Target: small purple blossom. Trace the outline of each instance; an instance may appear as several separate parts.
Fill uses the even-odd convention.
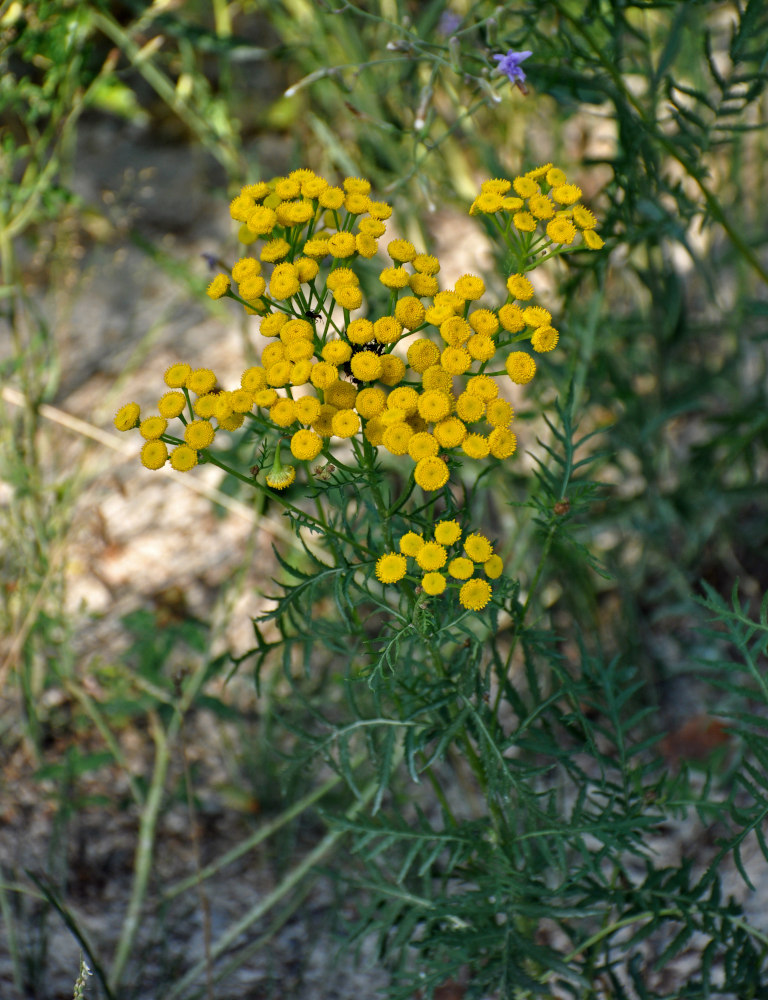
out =
[[[210,271],[215,271],[218,266],[218,259],[216,255],[204,252],[200,255],[206,262]]]
[[[451,36],[457,31],[462,22],[463,18],[455,12],[446,9],[442,14],[438,26],[438,32],[444,36]]]
[[[510,49],[505,55],[499,54],[492,56],[499,63],[498,68],[500,71],[507,75],[512,83],[523,83],[526,78],[525,74],[520,65],[526,59],[532,55],[532,51],[528,50],[517,52]]]

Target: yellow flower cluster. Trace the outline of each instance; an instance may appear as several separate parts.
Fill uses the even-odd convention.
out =
[[[421,575],[420,584],[424,593],[433,596],[440,595],[451,585],[458,589],[460,604],[468,610],[480,610],[488,604],[492,595],[491,584],[487,581],[497,579],[503,571],[502,559],[494,552],[491,542],[483,535],[478,533],[467,534],[461,546],[462,529],[456,520],[439,521],[435,526],[432,539],[427,540],[419,533],[409,530],[398,541],[399,552],[389,552],[382,555],[376,563],[376,577],[384,584],[395,583],[404,578],[408,570],[408,559],[412,559]],[[479,566],[487,579],[474,575]]]
[[[532,303],[534,288],[524,272],[508,275],[506,301],[491,308],[479,303],[486,293],[485,282],[477,275],[463,274],[450,289],[439,290],[439,261],[400,238],[379,246],[391,207],[371,198],[369,181],[349,177],[338,187],[306,169],[270,181],[247,185],[231,203],[230,212],[250,253],[212,281],[207,292],[213,298],[230,297],[259,317],[259,332],[269,340],[257,364],[242,373],[240,388],[221,391],[212,372],[177,363],[165,373],[169,391],[158,402],[158,415],[141,421],[143,464],[158,469],[168,458],[175,469],[191,469],[218,430],[235,430],[257,411],[290,437],[290,452],[298,461],[312,461],[336,439],[357,439],[414,463],[415,482],[426,492],[443,488],[449,479],[447,453],[455,450],[472,459],[508,459],[516,451],[512,406],[504,397],[504,381],[526,385],[536,373],[535,354],[551,351],[559,340],[549,310]],[[546,222],[549,242],[569,243],[563,227],[578,225],[589,245],[597,247],[593,216],[577,202],[582,192],[549,164],[512,181],[487,180],[471,211],[506,212],[519,230],[522,216]],[[355,262],[372,258],[382,251],[389,257],[378,278],[390,294],[385,315],[368,315]],[[139,425],[138,406],[129,404],[118,412],[114,424],[123,431]],[[180,416],[185,425],[183,442],[166,435],[163,421]]]
[[[536,168],[511,180],[501,178],[486,181],[481,184],[481,192],[470,207],[470,214],[484,214],[496,217],[502,224],[505,231],[531,235],[536,242],[535,252],[554,246],[570,246],[580,235],[582,244],[592,250],[600,250],[604,245],[602,238],[595,232],[596,218],[580,201],[583,192],[578,186],[568,183],[564,171],[550,163]]]

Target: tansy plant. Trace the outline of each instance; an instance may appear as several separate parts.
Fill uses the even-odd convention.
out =
[[[269,339],[257,365],[242,372],[240,387],[223,390],[213,371],[177,362],[164,373],[167,390],[158,400],[157,413],[142,415],[137,403],[126,403],[115,416],[115,426],[124,432],[137,427],[144,440],[140,460],[150,470],[169,464],[180,472],[209,461],[253,485],[261,484],[221,461],[214,448],[215,435],[247,429],[273,456],[264,482],[270,490],[285,491],[297,480],[296,465],[283,462],[284,441],[311,491],[338,472],[365,483],[380,515],[385,551],[378,555],[366,545],[356,545],[383,585],[409,580],[414,592],[432,599],[454,591],[462,608],[478,612],[488,604],[503,564],[488,538],[452,520],[436,524],[433,538],[413,529],[396,539],[393,512],[407,525],[409,505],[419,513],[413,527],[456,509],[452,494],[464,464],[509,461],[517,449],[508,387],[529,383],[537,371],[536,356],[554,350],[559,338],[549,310],[534,302],[535,290],[526,274],[548,258],[575,250],[598,250],[603,246],[593,214],[580,202],[582,191],[558,168],[548,163],[515,178],[484,181],[469,213],[489,215],[508,248],[512,272],[506,276],[506,299],[489,302],[484,278],[466,273],[449,289],[439,289],[440,262],[403,239],[384,240],[391,206],[372,198],[369,181],[350,177],[337,187],[307,169],[244,187],[229,207],[241,243],[251,251],[208,285],[210,298],[231,298],[257,319],[259,334]],[[387,309],[373,311],[365,300],[359,270],[381,256],[384,248],[389,261],[378,269],[378,281],[388,293]],[[395,468],[407,471],[400,496],[383,500],[381,453],[401,460]],[[327,535],[331,526],[301,511],[301,520]]]
[[[291,694],[279,707],[286,734],[275,748],[300,781],[322,785],[332,767],[349,794],[320,814],[332,829],[296,871],[304,871],[344,842],[343,876],[359,888],[356,934],[378,934],[380,955],[393,970],[390,998],[432,997],[450,976],[472,998],[705,997],[716,980],[727,996],[757,996],[768,937],[750,926],[738,905],[721,897],[718,865],[730,851],[736,859],[745,833],[764,821],[768,800],[756,790],[762,773],[745,758],[745,794],[753,806],[658,764],[635,669],[600,659],[587,628],[569,619],[559,634],[537,595],[550,555],[582,574],[591,557],[567,527],[595,494],[579,450],[571,394],[556,405],[526,504],[535,516],[521,520],[512,551],[496,529],[472,523],[495,468],[515,460],[511,389],[528,384],[559,339],[550,311],[537,301],[530,271],[557,255],[601,250],[594,217],[562,170],[549,164],[512,179],[486,180],[470,208],[504,244],[507,266],[500,282],[468,273],[441,290],[439,261],[403,239],[383,240],[391,207],[372,198],[367,181],[350,178],[337,188],[308,170],[245,187],[230,206],[247,254],[211,282],[207,294],[241,304],[267,340],[258,364],[243,372],[239,388],[222,388],[213,371],[178,362],[168,369],[156,412],[142,415],[136,402],[125,405],[114,419],[119,430],[139,429],[145,467],[185,470],[210,462],[281,503],[298,538],[291,560],[275,552],[282,574],[273,607],[254,621],[256,646],[238,661],[253,663],[257,682],[268,663],[274,681],[280,665]],[[699,878],[686,860],[659,869],[652,837],[668,827],[671,811],[694,809],[729,830],[716,858]],[[664,992],[664,970],[692,940],[702,941],[702,971]],[[749,760],[768,760],[764,739],[746,735]],[[525,577],[523,586],[504,572],[503,557],[512,552]],[[167,995],[173,1000],[202,972],[199,963]],[[237,448],[216,449],[221,433],[244,435]],[[742,686],[749,705],[765,701],[763,687]],[[228,955],[234,938],[227,933],[210,954]],[[247,449],[247,471],[229,464]]]

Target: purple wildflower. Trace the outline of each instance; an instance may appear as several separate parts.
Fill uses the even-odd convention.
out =
[[[526,59],[532,55],[532,51],[528,50],[517,52],[510,50],[504,55],[500,54],[492,56],[499,64],[498,69],[508,76],[509,80],[513,83],[518,83],[522,84],[526,78],[525,74],[520,65]]]
[[[451,36],[457,31],[462,22],[463,18],[454,12],[446,9],[442,14],[440,20],[437,31],[444,36]]]

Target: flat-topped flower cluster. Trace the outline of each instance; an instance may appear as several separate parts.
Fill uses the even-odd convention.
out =
[[[272,341],[261,352],[260,364],[243,371],[239,388],[222,391],[213,372],[179,363],[168,369],[164,378],[170,390],[158,400],[158,413],[141,420],[136,403],[121,408],[114,423],[122,430],[138,426],[147,441],[141,452],[144,465],[155,470],[168,460],[175,469],[189,470],[220,430],[233,431],[258,410],[290,438],[290,451],[297,461],[312,461],[336,439],[363,438],[374,447],[413,460],[415,480],[426,492],[444,487],[450,474],[443,455],[456,448],[471,459],[505,459],[514,454],[513,409],[500,392],[505,377],[520,385],[529,382],[537,370],[534,354],[553,350],[559,338],[548,309],[530,303],[535,290],[523,272],[507,276],[507,300],[493,309],[477,305],[487,291],[483,279],[470,273],[459,278],[452,289],[438,289],[439,261],[400,238],[386,244],[387,261],[378,278],[389,291],[389,307],[381,316],[367,315],[355,263],[377,256],[391,207],[370,197],[369,181],[348,177],[339,188],[308,170],[298,170],[283,178],[245,186],[229,207],[243,243],[260,250],[235,262],[230,275],[220,273],[207,288],[211,298],[230,297],[260,317],[259,332]],[[578,225],[586,246],[597,246],[594,216],[576,202],[581,192],[550,164],[515,179],[486,181],[470,211],[507,215],[506,225],[528,240],[538,220],[549,220],[535,243],[536,250],[569,245]],[[178,417],[184,422],[183,441],[167,434],[167,420]],[[533,353],[516,348],[527,341]]]
[[[432,539],[427,540],[421,533],[410,531],[399,538],[399,552],[387,552],[378,559],[375,572],[379,580],[386,584],[395,583],[407,577],[409,560],[416,564],[411,574],[424,593],[431,596],[443,594],[449,586],[458,589],[460,604],[468,610],[480,610],[486,606],[491,598],[492,590],[489,580],[496,580],[503,572],[503,563],[487,537],[479,533],[466,534],[461,549],[462,528],[456,520],[443,520],[435,525]],[[475,575],[479,568],[484,572],[485,578]]]

